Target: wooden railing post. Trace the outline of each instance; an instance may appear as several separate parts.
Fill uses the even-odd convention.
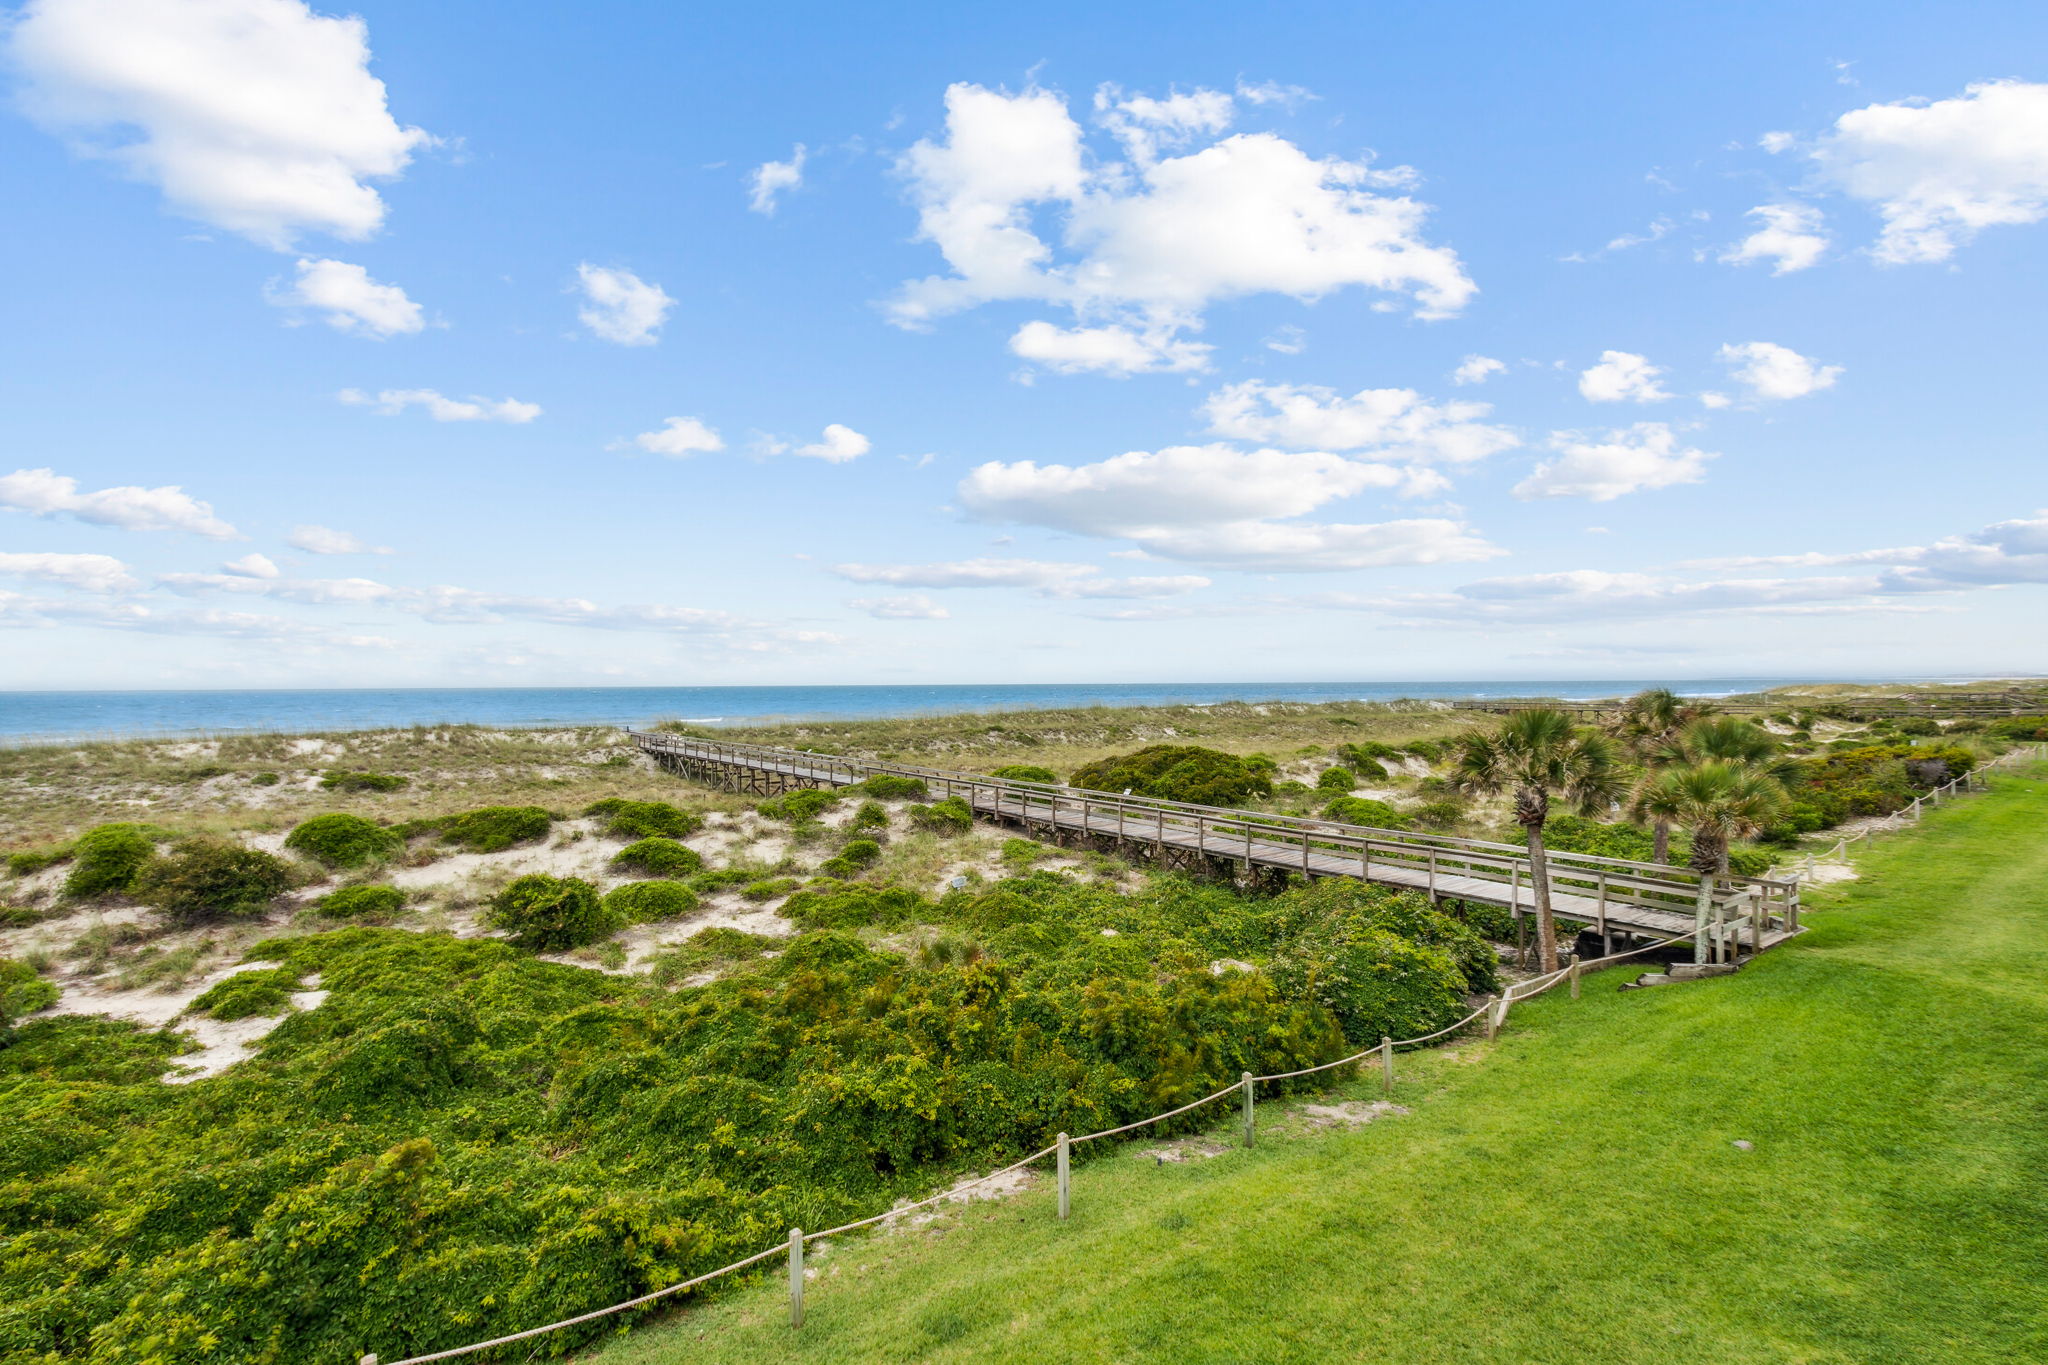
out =
[[[1056,1160],[1058,1218],[1063,1221],[1068,1219],[1070,1210],[1070,1137],[1063,1131],[1057,1135],[1057,1155]]]
[[[1390,1036],[1383,1035],[1380,1046],[1381,1060],[1383,1075],[1383,1092],[1389,1096],[1393,1093],[1395,1081],[1393,1046]]]
[[[1241,1074],[1242,1108],[1242,1144],[1248,1148],[1254,1145],[1255,1135],[1255,1098],[1253,1074],[1244,1070]]]
[[[790,1324],[794,1329],[803,1326],[804,1310],[804,1250],[803,1235],[800,1228],[791,1228],[789,1235],[788,1267],[790,1312]]]

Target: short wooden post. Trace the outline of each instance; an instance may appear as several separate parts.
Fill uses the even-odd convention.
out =
[[[1242,1105],[1242,1141],[1244,1146],[1248,1148],[1254,1145],[1255,1135],[1255,1092],[1252,1072],[1244,1071],[1241,1075]]]
[[[1698,890],[1695,911],[1694,958],[1695,964],[1705,964],[1707,960],[1707,944],[1708,922],[1712,900],[1713,887],[1711,879],[1701,875],[1698,881]]]
[[[1574,958],[1569,967],[1570,998],[1577,999],[1581,998],[1581,965],[1578,959]]]
[[[1057,1137],[1057,1155],[1056,1160],[1058,1195],[1058,1218],[1064,1221],[1069,1217],[1070,1207],[1070,1138],[1066,1132],[1060,1132]]]
[[[803,1235],[800,1228],[791,1228],[789,1235],[788,1268],[789,1275],[790,1325],[794,1328],[799,1328],[803,1325],[804,1309],[803,1299],[804,1287],[804,1250]]]
[[[358,1365],[379,1365],[379,1357],[374,1353],[369,1353],[362,1356]]]
[[[1380,1046],[1384,1093],[1389,1095],[1393,1093],[1395,1079],[1393,1045],[1390,1036],[1383,1035]]]

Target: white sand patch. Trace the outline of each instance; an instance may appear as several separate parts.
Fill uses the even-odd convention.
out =
[[[1157,1163],[1184,1163],[1192,1157],[1201,1158],[1212,1158],[1226,1153],[1232,1149],[1224,1144],[1204,1139],[1189,1139],[1184,1141],[1163,1146],[1140,1149],[1134,1154],[1140,1159],[1151,1160]]]
[[[608,862],[624,843],[592,837],[562,844],[558,837],[553,841],[524,845],[493,853],[454,852],[423,867],[393,867],[388,878],[391,884],[410,891],[443,883],[467,881],[482,874],[506,880],[535,873],[563,877],[578,877],[607,886],[626,880],[611,871]],[[556,828],[565,831],[579,826],[588,831],[587,822],[560,822]]]
[[[181,1023],[179,1031],[189,1034],[200,1046],[200,1050],[177,1058],[173,1070],[162,1077],[167,1084],[184,1084],[218,1074],[254,1054],[256,1045],[286,1017],[281,1014],[274,1017],[255,1016],[224,1022],[197,1015]]]
[[[288,741],[287,752],[294,756],[316,756],[323,757],[343,753],[341,746],[331,744],[327,741],[315,738],[304,738]]]
[[[881,1223],[883,1227],[909,1226],[913,1228],[925,1226],[941,1216],[949,1205],[962,1205],[1005,1198],[1031,1189],[1039,1182],[1039,1176],[1033,1168],[1027,1167],[984,1178],[969,1173],[937,1197],[937,1202],[910,1212],[910,1205],[924,1201],[901,1200]]]
[[[1800,879],[1810,885],[1824,885],[1857,879],[1859,875],[1853,865],[1828,863],[1816,863],[1810,872],[1803,868],[1798,869]]]
[[[1321,1128],[1341,1126],[1355,1128],[1389,1115],[1405,1115],[1410,1112],[1407,1107],[1383,1101],[1353,1101],[1330,1105],[1304,1104],[1301,1111],[1314,1126]]]

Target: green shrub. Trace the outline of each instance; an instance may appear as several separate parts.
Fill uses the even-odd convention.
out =
[[[46,848],[17,851],[7,855],[6,865],[9,873],[16,876],[26,876],[33,875],[65,861],[73,855],[70,846],[56,846]]]
[[[870,926],[897,929],[929,912],[929,903],[908,888],[871,886],[855,884],[802,890],[791,896],[780,909],[783,917],[806,929],[850,929]]]
[[[282,780],[280,774],[273,772],[261,772],[252,776],[250,780],[253,785],[266,787],[278,785]]]
[[[0,1040],[5,1040],[17,1020],[54,1004],[60,995],[56,984],[44,980],[29,964],[14,959],[0,958]]]
[[[1894,719],[1891,723],[1891,729],[1900,734],[1914,736],[1931,736],[1943,733],[1942,726],[1932,719],[1924,717],[1904,717]]]
[[[532,874],[516,879],[489,902],[488,922],[494,927],[511,931],[517,945],[536,951],[560,951],[580,947],[608,936],[622,925],[617,913],[601,902],[594,885],[579,878]]]
[[[630,883],[615,888],[603,897],[602,905],[606,911],[624,923],[642,923],[679,918],[695,912],[699,905],[698,897],[683,883],[671,880],[650,880]]]
[[[405,892],[395,886],[364,884],[340,888],[314,901],[311,907],[328,918],[359,920],[373,922],[388,920],[403,909],[406,898]]]
[[[1997,738],[2022,742],[2032,742],[2048,740],[2048,715],[2031,715],[2001,718],[1990,721],[1984,728],[1986,733]]]
[[[1565,814],[1553,814],[1546,823],[1543,836],[1547,847],[1560,851],[1642,862],[1654,861],[1654,841],[1651,833],[1634,825],[1619,823],[1604,823],[1589,818]],[[1674,850],[1670,856],[1676,860],[1683,855]]]
[[[584,816],[597,818],[605,832],[618,837],[631,838],[661,837],[680,839],[698,832],[704,823],[701,817],[664,802],[627,800],[619,798],[609,798],[595,803],[585,809]]]
[[[139,872],[154,858],[156,842],[166,836],[163,830],[143,823],[113,823],[86,830],[72,845],[72,867],[62,890],[67,897],[81,898],[132,893]]]
[[[922,779],[889,774],[875,774],[845,790],[862,792],[881,800],[924,800],[929,794],[928,787]]]
[[[851,839],[841,848],[838,857],[851,863],[856,866],[868,867],[880,859],[882,850],[878,842],[870,839]]]
[[[1345,920],[1303,937],[1274,958],[1270,972],[1284,993],[1309,997],[1329,1009],[1352,1044],[1370,1044],[1382,1037],[1416,1038],[1449,1024],[1464,1014],[1465,979],[1448,951],[1412,942],[1389,930]]]
[[[439,834],[443,841],[480,853],[497,852],[546,837],[553,818],[546,809],[530,806],[489,806],[418,824]]]
[[[290,868],[280,859],[230,839],[197,835],[175,844],[169,853],[150,862],[136,880],[134,898],[157,909],[166,922],[178,928],[220,920],[260,916],[293,883]]]
[[[961,797],[949,797],[930,805],[913,805],[908,809],[911,823],[918,828],[942,835],[957,835],[967,832],[973,825],[973,811]]]
[[[1339,796],[1327,802],[1321,814],[1326,818],[1357,826],[1388,829],[1405,829],[1410,822],[1408,817],[1385,802],[1376,799]]]
[[[0,928],[15,928],[26,927],[36,924],[46,917],[46,913],[30,906],[0,906]]]
[[[351,792],[368,792],[385,793],[399,790],[409,785],[409,779],[403,776],[373,772],[332,769],[324,773],[319,785],[324,789]]]
[[[797,878],[782,877],[757,880],[746,884],[741,891],[742,898],[756,902],[764,902],[786,896],[797,890],[802,884]]]
[[[1154,745],[1131,754],[1106,758],[1077,770],[1069,779],[1071,786],[1118,793],[1128,790],[1135,795],[1214,806],[1236,806],[1255,796],[1272,794],[1271,761],[1261,762],[1197,746]]]
[[[1455,828],[1465,817],[1466,809],[1463,803],[1455,800],[1439,800],[1424,803],[1408,813],[1411,821],[1422,828],[1441,831]]]
[[[612,857],[610,863],[613,868],[638,872],[649,877],[672,878],[688,877],[702,870],[703,860],[697,852],[672,839],[651,836],[628,845]]]
[[[726,971],[743,964],[757,961],[767,952],[783,946],[783,940],[724,927],[710,927],[700,930],[681,943],[653,956],[648,963],[649,974],[658,984],[669,987],[681,986],[688,977],[710,971]]]
[[[1420,758],[1430,763],[1440,762],[1449,751],[1448,741],[1416,740],[1408,743],[1402,751]]]
[[[844,828],[848,833],[885,832],[889,826],[887,810],[876,801],[865,801]]]
[[[996,768],[991,771],[989,775],[996,778],[1014,781],[1040,783],[1056,785],[1060,782],[1058,775],[1050,769],[1041,766],[1024,764],[1015,764]]]
[[[1321,791],[1350,792],[1358,785],[1358,777],[1351,769],[1342,767],[1331,767],[1326,769],[1317,777],[1316,788]]]
[[[1052,854],[1052,850],[1032,840],[1020,838],[1007,838],[1001,844],[1000,857],[1004,864],[1014,872],[1023,872]]]
[[[710,894],[737,886],[744,886],[757,880],[757,874],[741,868],[727,868],[703,871],[688,878],[688,884],[701,895]]]
[[[195,999],[189,1008],[194,1012],[208,1014],[219,1021],[230,1021],[253,1016],[269,1016],[283,1013],[290,1005],[289,995],[298,988],[298,973],[284,968],[266,968],[237,972],[218,983]]]
[[[294,827],[284,842],[284,847],[332,867],[347,868],[389,858],[403,849],[404,839],[393,831],[357,815],[342,813],[329,813],[310,818]]]
[[[796,823],[814,821],[823,811],[842,800],[842,793],[833,789],[814,788],[796,790],[760,803],[755,809],[765,817]]]

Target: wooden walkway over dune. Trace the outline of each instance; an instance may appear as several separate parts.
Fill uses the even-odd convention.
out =
[[[1518,915],[1534,912],[1534,891],[1526,849],[1514,845],[1265,813],[1239,811],[965,773],[659,733],[635,732],[634,744],[665,767],[727,788],[766,795],[795,788],[845,786],[879,775],[918,778],[937,796],[960,798],[979,816],[1050,838],[1149,854],[1163,865],[1318,877],[1345,876],[1422,892],[1432,897],[1503,906]],[[1583,923],[1610,945],[1617,934],[1639,939],[1693,935],[1701,960],[1764,950],[1800,931],[1798,882],[1760,878],[1704,878],[1690,869],[1553,851],[1547,859],[1552,906],[1558,917]]]

